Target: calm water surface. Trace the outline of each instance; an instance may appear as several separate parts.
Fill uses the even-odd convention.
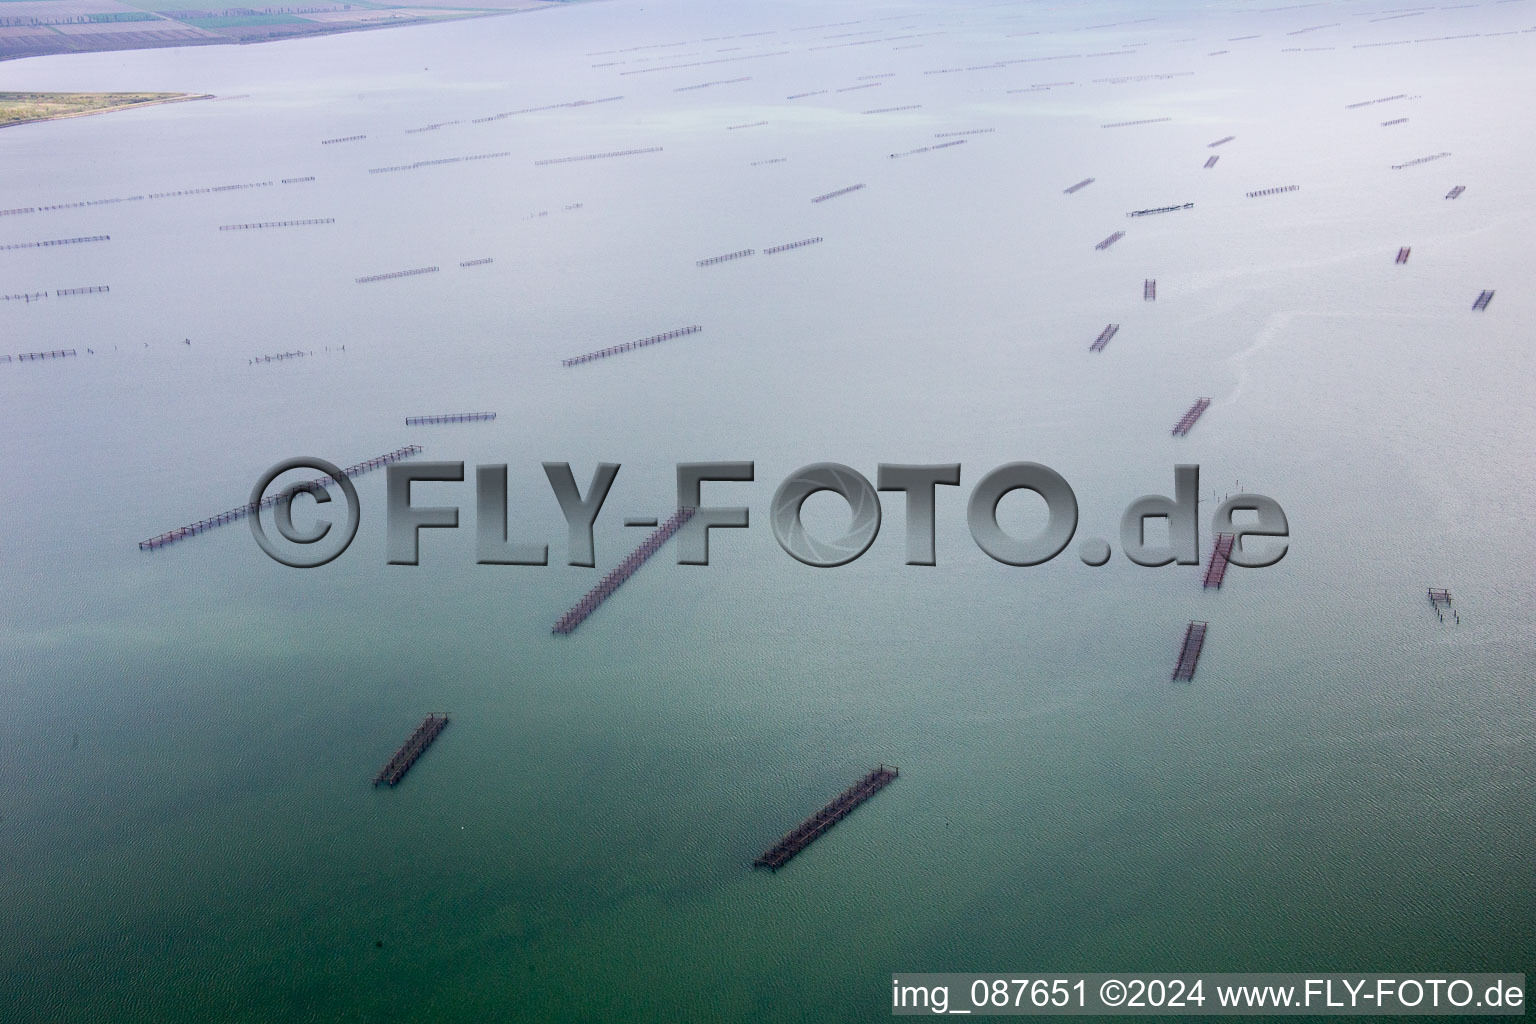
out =
[[[18,1021],[876,1020],[885,1017],[890,971],[1531,970],[1536,941],[1529,869],[1536,769],[1530,468],[1532,140],[1516,128],[1536,40],[1518,3],[1374,23],[1350,5],[1300,12],[1091,3],[1038,12],[1026,5],[612,2],[474,22],[263,45],[52,57],[0,65],[4,89],[176,89],[221,99],[8,129],[0,137],[5,209],[273,181],[267,186],[0,216],[0,244],[106,234],[110,242],[0,251],[0,293],[109,285],[111,293],[0,303],[5,352],[76,348],[77,359],[0,366],[6,544],[0,671],[0,993]],[[420,567],[385,565],[382,471],[358,479],[363,526],[347,555],[314,572],[276,565],[238,524],[147,554],[137,541],[240,503],[266,466],[303,453],[346,464],[410,443],[437,459],[508,463],[515,533],[551,543],[549,568],[474,565],[472,484],[419,484],[417,502],[461,505],[464,529],[424,534]],[[1205,500],[1246,488],[1280,500],[1294,533],[1285,561],[1202,593],[1196,567],[1083,566],[1073,546],[1047,566],[1011,569],[981,554],[964,525],[970,486],[1015,459],[1051,465],[1077,490],[1081,537],[1117,538],[1120,510],[1139,494],[1170,492],[1175,463],[1199,462]],[[766,525],[772,489],[795,468],[813,462],[962,462],[962,488],[939,488],[936,568],[903,566],[903,503],[888,494],[882,536],[859,562],[819,572],[785,556]],[[755,483],[706,485],[709,501],[751,506],[752,528],[715,533],[710,568],[675,566],[670,546],[571,638],[549,636],[552,621],[640,539],[622,517],[667,513],[677,461],[754,459]],[[901,765],[902,779],[776,876],[747,867],[780,833],[879,761]],[[566,567],[565,526],[538,465],[623,464],[597,528],[598,570]],[[367,780],[427,710],[449,709],[454,723],[397,791],[373,792]],[[569,370],[560,358],[696,322],[704,332]],[[1167,681],[1188,620],[1212,623],[1194,684]],[[812,237],[822,244],[700,269],[698,258]],[[495,422],[405,428],[406,415],[497,410]],[[1017,494],[1000,514],[1020,534],[1044,517]],[[1214,404],[1186,439],[1167,429],[1199,395]],[[1436,621],[1425,587],[1451,588],[1461,624]],[[655,146],[661,153],[539,166],[535,160]],[[987,128],[962,145],[891,160],[948,132]],[[315,218],[335,223],[243,232],[220,225]],[[354,278],[435,264],[441,272],[360,286]],[[472,122],[502,112],[613,96],[623,100]],[[808,521],[835,533],[838,505],[816,498]],[[1188,202],[1193,210],[1128,221],[1126,210]],[[1123,328],[1103,354],[1086,348],[1107,322]],[[312,356],[256,366],[250,357],[298,349]],[[867,189],[816,205],[810,197],[861,181]],[[372,168],[508,153],[382,174]]]

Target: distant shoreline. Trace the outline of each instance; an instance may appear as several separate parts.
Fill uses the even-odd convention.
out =
[[[197,94],[183,93],[150,100],[134,101],[82,110],[74,110],[11,121],[0,124],[0,129],[55,120],[93,115],[158,105],[216,98],[213,94]],[[80,94],[84,95],[109,95],[107,94]],[[49,95],[44,92],[38,95]]]
[[[492,3],[517,4],[500,9],[493,7],[438,8],[431,14],[423,14],[420,8],[371,8],[378,18],[347,22],[310,22],[296,29],[293,22],[260,27],[272,29],[266,35],[258,35],[253,31],[192,35],[136,40],[128,45],[90,45],[105,39],[95,40],[86,35],[75,34],[68,37],[71,45],[9,52],[0,40],[0,64],[16,60],[65,54],[97,53],[212,45],[245,45],[377,29],[432,24],[442,24],[473,19],[525,13],[568,6],[593,0],[486,0]],[[145,21],[145,25],[183,27],[180,22],[160,12],[157,17]],[[401,17],[385,17],[392,10],[413,12]],[[0,15],[4,14],[4,5],[0,2]]]

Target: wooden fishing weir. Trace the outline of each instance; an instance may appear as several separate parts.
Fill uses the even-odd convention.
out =
[[[766,867],[774,872],[803,850],[854,809],[898,777],[898,767],[881,764],[878,768],[847,789],[788,833],[753,862],[753,867]]]
[[[389,280],[430,273],[439,272],[439,268],[435,266],[430,266],[382,274],[359,277],[354,280],[358,284]]]
[[[538,160],[534,162],[535,166],[540,166],[579,161],[600,159],[645,154],[664,151],[662,146],[651,147],[592,154],[588,154]]]
[[[1220,159],[1219,155],[1213,155],[1208,157],[1204,165],[1204,169],[1212,169]]]
[[[1090,177],[1082,180],[1070,186],[1063,190],[1064,194],[1072,194],[1093,183],[1097,179]]]
[[[22,293],[7,295],[0,295],[0,301],[22,301],[28,303],[46,298],[50,294],[46,291],[34,293]]]
[[[1391,165],[1391,169],[1397,170],[1419,165],[1447,157],[1453,155],[1449,152],[1442,152],[1437,154],[1427,156],[1410,160],[1398,165]]]
[[[300,490],[313,486],[324,486],[335,481],[328,476],[300,483],[263,497],[258,504],[247,503],[216,515],[139,542],[140,550],[155,550],[222,525],[242,519],[251,514],[270,507]],[[421,446],[412,444],[343,469],[342,475],[349,477],[416,455],[423,450]]]
[[[366,135],[361,134],[352,136],[334,138],[320,141],[322,145],[328,145],[365,139]]]
[[[398,784],[407,772],[445,728],[450,719],[446,712],[431,712],[374,777],[373,786],[386,785],[392,787]]]
[[[867,186],[863,183],[859,183],[829,192],[812,198],[810,202],[818,203],[863,189]]]
[[[506,157],[513,155],[509,150],[500,152],[440,158],[431,160],[417,161],[408,165],[395,165],[377,168],[370,168],[368,173],[373,174],[405,171],[428,167]]]
[[[548,111],[565,108],[576,108],[595,104],[622,100],[624,96],[611,96],[590,100],[584,99],[530,108],[525,108],[472,119],[470,123],[475,124],[485,123],[523,114]]]
[[[225,225],[219,227],[219,231],[252,230],[257,229],[328,224],[335,223],[334,218],[316,218],[296,220]]]
[[[1122,231],[1117,231],[1095,245],[1095,250],[1106,250],[1126,234]]]
[[[1452,603],[1451,595],[1448,589],[1428,588],[1428,599],[1438,618],[1443,622],[1443,611],[1451,609]],[[1459,613],[1456,619],[1459,623]]]
[[[683,328],[676,329],[635,341],[625,343],[570,358],[562,359],[562,365],[568,367],[634,350],[678,337],[699,332],[703,328],[698,325],[691,325]]]
[[[1411,247],[1400,247],[1397,254],[1395,262],[1398,264],[1407,264],[1411,251]]]
[[[1456,185],[1445,196],[1446,199],[1451,200],[1458,198],[1465,190],[1467,186],[1461,185]]]
[[[1185,436],[1211,403],[1211,399],[1203,397],[1197,400],[1182,416],[1172,429],[1172,436]]]
[[[1179,656],[1171,678],[1175,681],[1189,681],[1193,679],[1206,635],[1208,623],[1204,621],[1191,621],[1188,625]]]
[[[1250,198],[1259,197],[1299,190],[1300,186],[1296,185],[1289,185],[1248,192],[1246,196]]]
[[[676,531],[694,515],[696,508],[689,506],[679,508],[628,556],[558,620],[552,629],[552,633],[569,635],[644,564]]]
[[[461,268],[465,268],[490,264],[494,262],[494,258],[480,258],[467,261],[462,261],[458,264]]]
[[[106,293],[110,292],[110,286],[101,285],[96,286],[56,289],[54,293],[57,297],[90,294]]]
[[[0,245],[0,249],[5,251],[30,248],[47,247],[110,240],[110,235],[99,235],[21,243],[15,243]]]
[[[77,356],[77,350],[72,349],[24,353],[17,354],[14,359],[19,362],[36,361],[73,357]]]
[[[1157,208],[1150,208],[1133,211],[1127,213],[1127,217],[1137,217],[1177,211],[1193,208],[1194,204],[1192,201],[1181,205],[1173,205]]]
[[[772,246],[763,250],[763,254],[772,254],[790,250],[822,242],[824,240],[821,236],[817,236],[793,242]]]
[[[1220,588],[1229,564],[1229,558],[1235,542],[1235,534],[1218,532],[1203,581],[1203,588]]]
[[[311,353],[300,350],[286,352],[253,357],[247,361],[251,364],[262,364],[304,357],[313,353]]]
[[[497,419],[497,412],[470,412],[466,413],[443,414],[412,417],[407,417],[404,422],[407,426],[492,420]]]
[[[1108,324],[1100,334],[1090,346],[1090,352],[1099,352],[1103,350],[1109,342],[1118,332],[1120,325],[1116,324]]]
[[[1493,290],[1483,290],[1473,304],[1471,308],[1475,311],[1480,311],[1485,310],[1491,301],[1495,294]]]
[[[1223,145],[1228,142],[1232,141],[1237,137],[1230,135],[1208,144],[1208,148],[1214,148]]]
[[[1144,279],[1144,301],[1155,301],[1156,297],[1156,279]]]
[[[148,196],[149,199],[170,198],[192,195],[205,194],[271,186],[274,182],[268,181],[251,183],[242,183],[219,186],[179,190],[161,193],[153,193]]]
[[[965,144],[969,140],[963,139],[954,139],[949,141],[916,148],[909,151],[889,154],[889,158],[896,159]]]
[[[725,254],[707,258],[696,261],[696,266],[703,267],[718,264],[724,262],[746,257],[755,254],[755,249],[744,249]]]

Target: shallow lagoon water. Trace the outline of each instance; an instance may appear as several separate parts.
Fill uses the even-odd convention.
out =
[[[1525,970],[1536,948],[1527,865],[1533,805],[1529,439],[1531,140],[1511,128],[1535,40],[1517,3],[1373,24],[1353,3],[1324,10],[767,4],[733,7],[649,0],[259,46],[93,54],[0,64],[6,89],[182,89],[229,97],[5,130],[6,209],[272,180],[273,186],[0,217],[0,244],[109,233],[110,242],[0,252],[0,293],[110,284],[110,294],[0,303],[7,352],[77,348],[77,359],[0,366],[8,534],[0,729],[0,875],[9,898],[0,990],[22,1020],[858,1020],[884,1017],[891,970]],[[146,554],[137,541],[240,503],[266,466],[301,453],[347,464],[415,441],[434,459],[509,463],[513,522],[551,547],[548,568],[475,566],[472,484],[421,484],[417,501],[460,504],[464,528],[424,536],[420,567],[385,565],[382,472],[358,478],[364,520],[353,548],[326,568],[302,573],[266,560],[240,524]],[[1081,537],[1117,538],[1120,509],[1197,461],[1207,499],[1244,487],[1277,498],[1293,525],[1288,557],[1202,593],[1196,567],[1082,566],[1074,551],[1029,570],[991,562],[965,529],[965,497],[986,470],[1021,458],[1053,466],[1077,490]],[[767,527],[767,501],[786,474],[812,462],[962,462],[962,487],[938,490],[937,567],[905,567],[901,500],[887,494],[882,536],[851,566],[813,571],[781,552]],[[752,507],[752,528],[714,534],[709,568],[673,565],[670,545],[569,639],[548,626],[640,538],[621,519],[670,509],[676,462],[754,459],[755,483],[708,485],[712,502]],[[565,528],[538,463],[623,464],[597,530],[598,569],[566,567]],[[775,876],[747,867],[779,834],[878,761],[901,765],[901,779]],[[428,709],[455,721],[397,791],[373,792],[366,781]],[[560,358],[696,322],[702,333],[568,370]],[[1194,684],[1167,681],[1188,620],[1212,623]],[[696,259],[818,235],[822,244],[698,269]],[[495,422],[404,428],[406,415],[494,408]],[[221,233],[223,224],[330,217],[333,225]],[[1462,622],[1438,623],[1424,587],[1450,587]],[[1166,430],[1199,395],[1214,404],[1186,439]],[[963,145],[891,160],[944,132],[982,129]],[[653,146],[661,153],[541,166],[535,160]],[[374,175],[368,169],[503,151],[506,156]],[[505,111],[619,95],[622,100],[469,123]],[[1039,512],[1014,495],[1001,514],[1023,533]],[[431,264],[441,272],[364,285],[354,278]],[[1178,202],[1195,209],[1128,221],[1125,211]],[[1103,354],[1086,349],[1107,321],[1123,327]],[[314,356],[252,367],[247,358],[296,349]],[[813,525],[836,529],[835,505],[811,502]],[[809,198],[860,181],[866,189],[816,205]]]

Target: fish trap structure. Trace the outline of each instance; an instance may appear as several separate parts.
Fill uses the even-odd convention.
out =
[[[1225,144],[1233,140],[1237,137],[1233,135],[1229,135],[1208,144],[1208,148],[1214,148]]]
[[[472,124],[486,123],[524,114],[540,112],[566,108],[576,108],[591,105],[622,100],[624,96],[612,96],[589,100],[584,99],[515,110],[478,118],[470,119]]]
[[[1117,231],[1095,245],[1095,249],[1101,251],[1106,250],[1125,236],[1125,232],[1121,231]]]
[[[1155,279],[1144,279],[1144,301],[1155,301],[1157,294],[1157,284]]]
[[[1174,670],[1171,677],[1172,681],[1191,681],[1194,676],[1207,634],[1208,623],[1204,621],[1191,621],[1188,626]]]
[[[1120,324],[1108,324],[1091,345],[1089,350],[1092,352],[1101,352],[1118,332],[1120,328]]]
[[[1204,164],[1204,169],[1210,169],[1214,167],[1220,159],[1220,155],[1213,155],[1208,157]]]
[[[1466,190],[1466,186],[1462,185],[1458,185],[1449,190],[1445,197],[1448,200],[1453,200],[1459,197]]]
[[[431,712],[405,742],[398,749],[374,777],[373,784],[376,788],[381,785],[396,786],[410,769],[447,726],[450,717],[444,712]]]
[[[273,185],[272,180],[263,182],[231,184],[221,186],[194,188],[161,193],[153,193],[148,196],[149,199],[172,198],[192,195],[216,193],[255,188],[268,187]]]
[[[1398,170],[1420,165],[1448,157],[1452,155],[1449,151],[1413,159],[1397,165],[1391,165],[1391,169]]]
[[[1171,430],[1172,436],[1182,436],[1187,435],[1193,426],[1211,404],[1211,399],[1203,397],[1197,400],[1181,417]]]
[[[882,764],[836,797],[785,835],[753,862],[754,868],[763,867],[776,871],[855,809],[897,778],[900,774],[897,767]]]
[[[309,356],[310,352],[296,350],[288,352],[252,357],[247,361],[251,364],[262,364],[289,360]]]
[[[820,203],[834,198],[853,193],[866,187],[865,183],[859,183],[829,192],[812,198],[811,202],[816,203]]]
[[[696,508],[689,506],[679,508],[616,567],[612,570],[574,606],[557,620],[552,629],[553,634],[569,635],[625,582],[679,529],[695,514]]]
[[[1400,247],[1396,256],[1395,263],[1400,265],[1408,262],[1411,252],[1411,247]]]
[[[696,261],[696,265],[700,267],[710,266],[729,261],[747,257],[754,254],[756,250],[750,249],[744,249],[725,254],[707,258]]]
[[[1443,622],[1443,612],[1452,608],[1452,598],[1449,590],[1440,588],[1428,588],[1428,600],[1439,619]]]
[[[494,262],[494,258],[481,258],[465,261],[459,263],[460,268],[466,268],[491,264]]]
[[[763,254],[772,254],[786,251],[820,243],[825,240],[820,236],[804,239],[797,241],[769,247],[763,250]]]
[[[1488,306],[1495,294],[1493,290],[1483,290],[1474,302],[1472,306],[1472,310],[1477,311],[1485,310]]]
[[[405,418],[405,425],[410,426],[421,425],[495,420],[498,414],[494,412],[469,412],[463,413],[446,414],[411,417]]]
[[[676,329],[635,341],[629,342],[573,357],[560,360],[563,366],[569,367],[620,354],[675,338],[700,332],[703,328],[698,325],[691,325],[683,328]]]
[[[110,235],[98,235],[20,243],[13,243],[0,246],[0,251],[5,251],[86,243],[110,240]]]
[[[315,218],[295,220],[225,225],[219,227],[220,231],[254,230],[259,229],[331,224],[335,223],[334,218]]]
[[[440,267],[434,266],[424,267],[356,278],[355,282],[359,284],[390,280],[425,274],[439,272]]]
[[[289,178],[285,178],[281,179],[281,183],[286,184],[311,182],[317,179],[313,176],[301,176],[303,177]]]
[[[969,140],[963,139],[954,139],[946,142],[919,147],[908,151],[888,154],[890,159],[904,158],[910,156],[965,144]]]
[[[1216,537],[1203,581],[1202,588],[1220,588],[1228,567],[1231,553],[1235,542],[1235,535],[1230,533],[1219,533]]]
[[[351,136],[334,138],[320,141],[322,145],[328,145],[362,140],[366,138],[366,135],[361,134]]]
[[[0,296],[0,301],[22,301],[26,303],[40,300],[47,297],[49,293],[46,291],[33,293],[20,293]]]
[[[580,161],[602,159],[645,154],[664,151],[662,146],[625,150],[545,159],[534,161],[535,166],[541,166]]]
[[[68,296],[106,293],[110,292],[110,286],[102,285],[98,286],[80,287],[74,288],[56,289],[54,293],[58,297]]]
[[[1063,194],[1072,194],[1088,186],[1096,181],[1094,177],[1088,177],[1070,186],[1063,190]]]
[[[77,350],[72,349],[42,351],[16,354],[15,361],[20,362],[42,361],[56,359],[68,358],[77,356]]]
[[[1260,197],[1277,194],[1296,191],[1300,189],[1300,185],[1290,185],[1286,186],[1276,187],[1247,192],[1246,196],[1250,198]]]
[[[296,484],[279,492],[263,497],[259,503],[247,503],[218,514],[161,534],[139,543],[140,550],[157,550],[176,542],[228,523],[237,521],[268,508],[302,490],[323,486],[335,482],[328,475]],[[368,471],[418,454],[423,450],[421,446],[413,444],[342,469],[342,476],[352,477]]]
[[[1137,217],[1146,216],[1189,209],[1194,207],[1194,202],[1188,202],[1181,205],[1173,205],[1156,208],[1150,208],[1133,211],[1127,213],[1127,217]]]
[[[450,157],[415,162],[408,165],[396,165],[369,169],[369,174],[388,173],[413,170],[425,167],[439,166],[467,162],[507,157],[512,155],[509,150],[500,152]]]

